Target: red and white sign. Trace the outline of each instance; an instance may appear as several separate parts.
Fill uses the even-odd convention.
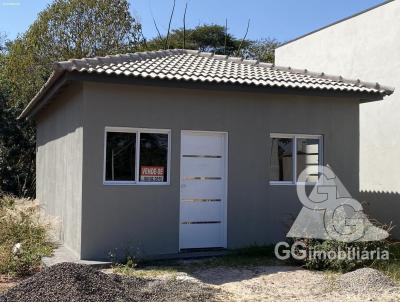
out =
[[[164,167],[162,166],[141,166],[140,171],[140,181],[149,182],[164,182]]]

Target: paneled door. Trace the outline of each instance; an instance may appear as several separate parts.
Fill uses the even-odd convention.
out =
[[[215,132],[191,131],[182,131],[181,136],[181,160],[180,187],[180,249],[207,248],[211,248],[226,247],[226,222],[227,188],[227,133]]]

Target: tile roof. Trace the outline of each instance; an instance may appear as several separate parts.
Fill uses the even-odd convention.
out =
[[[312,73],[305,70],[296,70],[284,67],[280,67],[267,63],[262,63],[255,60],[243,60],[237,57],[231,57],[209,53],[203,53],[198,51],[177,49],[173,50],[137,53],[66,61],[55,63],[56,69],[91,73],[121,75],[145,78],[177,80],[184,81],[244,84],[260,86],[330,90],[369,92],[376,93],[385,93],[385,88],[376,83],[363,83],[357,80],[351,81],[338,77],[327,76],[322,73]]]
[[[56,80],[62,73],[75,71],[83,73],[115,75],[148,79],[165,79],[179,81],[204,82],[279,88],[291,88],[317,90],[338,91],[373,94],[382,96],[392,94],[393,88],[385,87],[377,83],[368,83],[357,80],[344,79],[340,76],[335,76],[278,66],[253,60],[245,60],[241,58],[218,55],[191,50],[176,49],[148,52],[143,52],[91,58],[77,59],[55,63],[53,74],[20,116],[24,117],[28,114],[36,99],[40,99],[44,93]]]

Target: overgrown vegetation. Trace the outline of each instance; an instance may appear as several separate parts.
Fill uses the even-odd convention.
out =
[[[3,196],[0,200],[0,274],[6,274],[20,276],[28,275],[37,271],[41,264],[42,257],[51,255],[55,246],[51,241],[48,235],[51,226],[51,222],[41,215],[37,202],[25,199],[18,199],[8,196]]]
[[[381,271],[387,275],[400,284],[400,243],[396,242],[398,243],[393,243],[389,244],[389,247],[390,257],[388,261],[384,261],[374,262],[370,267],[375,268]]]
[[[370,266],[375,263],[387,261],[385,260],[376,260],[376,256],[375,252],[389,250],[389,242],[383,241],[353,242],[349,243],[332,240],[325,240],[325,241],[310,239],[312,240],[305,240],[307,251],[312,251],[312,257],[307,257],[302,263],[307,269],[324,270],[331,270],[341,272],[348,272],[360,268]],[[369,253],[373,252],[375,255],[374,257],[361,257],[362,252]],[[317,255],[321,254],[328,255],[333,252],[338,257],[321,257]],[[346,253],[345,256],[341,257],[340,253]]]
[[[350,250],[371,252],[372,251],[378,251],[382,254],[383,251],[388,251],[389,258],[387,259],[380,257],[380,259],[374,258],[369,258],[347,259],[349,258],[337,259],[315,258],[298,261],[290,261],[292,264],[299,265],[312,270],[323,270],[329,273],[343,273],[366,267],[374,268],[379,270],[387,275],[395,281],[400,283],[400,242],[382,241],[356,242],[347,243],[330,240],[325,241],[317,240],[304,240],[308,249],[318,252],[328,253],[333,250],[336,254],[339,250],[343,251]]]

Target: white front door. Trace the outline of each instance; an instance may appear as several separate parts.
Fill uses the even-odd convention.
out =
[[[180,213],[180,249],[226,247],[226,226],[227,182],[227,134],[218,132],[186,131],[182,131],[181,138]]]

